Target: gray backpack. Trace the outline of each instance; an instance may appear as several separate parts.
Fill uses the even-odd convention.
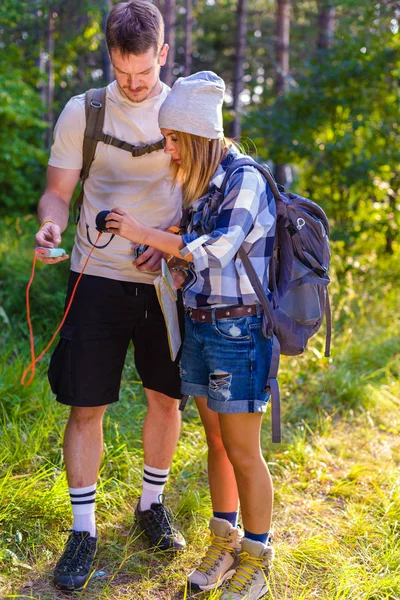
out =
[[[318,331],[326,314],[327,329],[325,349],[325,356],[330,356],[331,326],[331,314],[327,287],[331,281],[328,275],[330,260],[329,236],[330,232],[328,220],[323,210],[315,203],[294,193],[286,193],[278,187],[270,171],[249,158],[235,160],[227,171],[218,193],[219,199],[223,198],[228,181],[233,172],[243,166],[252,166],[259,170],[268,182],[276,203],[276,230],[273,255],[269,267],[269,288],[272,295],[271,299],[262,285],[243,247],[238,252],[251,282],[264,311],[264,323],[265,335],[273,338],[273,354],[268,383],[271,395],[272,417],[272,441],[280,443],[281,439],[280,418],[280,399],[277,378],[280,354],[292,356],[301,354],[305,349],[309,338]]]

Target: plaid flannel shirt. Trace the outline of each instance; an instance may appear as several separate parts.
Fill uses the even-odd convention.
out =
[[[268,289],[269,262],[273,251],[276,215],[275,202],[269,186],[261,173],[251,166],[245,166],[234,171],[227,184],[224,196],[217,210],[214,230],[207,234],[198,235],[189,224],[188,231],[181,237],[185,245],[181,252],[182,257],[192,253],[193,261],[190,265],[190,271],[183,290],[184,305],[193,308],[212,306],[252,305],[259,302],[237,252],[242,244],[247,253],[264,288]],[[234,160],[245,157],[232,147],[216,170],[209,184],[209,195],[222,185],[225,173]],[[196,201],[193,206],[196,221],[201,221],[201,215],[208,195]]]

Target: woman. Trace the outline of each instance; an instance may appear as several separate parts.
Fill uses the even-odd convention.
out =
[[[268,587],[265,579],[274,555],[270,540],[273,494],[271,478],[260,448],[260,427],[268,398],[266,387],[273,342],[262,335],[262,310],[237,253],[243,244],[263,284],[267,288],[269,259],[272,251],[275,225],[275,207],[272,194],[261,174],[252,166],[239,167],[230,177],[223,197],[216,202],[215,192],[222,183],[226,169],[242,154],[223,137],[222,106],[225,85],[213,72],[201,72],[178,80],[160,109],[159,124],[166,141],[165,152],[171,156],[174,181],[182,186],[184,207],[190,207],[187,231],[180,236],[151,228],[115,207],[107,218],[108,230],[138,244],[147,244],[187,261],[189,273],[182,289],[186,309],[185,332],[181,362],[182,393],[194,396],[205,430],[209,449],[208,474],[214,517],[210,520],[211,543],[199,566],[187,577],[192,590],[210,590],[230,579],[228,591],[222,596],[223,600],[254,600],[264,596]],[[239,498],[244,529],[244,538],[237,528]]]

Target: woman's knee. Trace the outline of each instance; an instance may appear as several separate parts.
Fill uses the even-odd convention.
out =
[[[250,476],[258,462],[263,460],[260,451],[251,445],[247,447],[242,445],[235,445],[235,443],[230,444],[225,441],[224,446],[229,459],[235,470],[243,474],[247,474]]]
[[[219,430],[214,432],[206,432],[206,436],[208,448],[210,453],[215,454],[226,454],[226,450]]]

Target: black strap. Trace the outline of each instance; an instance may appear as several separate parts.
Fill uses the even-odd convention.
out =
[[[81,172],[81,181],[84,183],[88,176],[92,163],[94,159],[97,146],[97,135],[103,131],[106,105],[106,95],[107,87],[96,89],[92,89],[87,92],[85,98],[86,128],[85,127],[83,146],[83,164]]]
[[[271,415],[272,441],[275,443],[280,443],[281,439],[280,408],[280,399],[279,386],[277,378],[280,354],[280,346],[278,340],[273,332],[273,327],[274,321],[272,304],[268,297],[267,293],[262,285],[248,256],[242,246],[238,249],[238,254],[241,259],[246,272],[257,296],[264,310],[267,323],[267,335],[273,339],[273,352],[270,369],[268,377],[268,384],[270,388],[272,410]]]
[[[325,305],[326,327],[326,335],[325,350],[324,357],[330,357],[330,352],[332,332],[332,318],[330,301],[328,289],[325,287]]]
[[[183,412],[186,406],[189,396],[187,395],[182,395],[181,401],[179,405],[179,410]]]
[[[108,134],[101,132],[95,132],[94,139],[98,142],[100,141],[107,145],[111,145],[120,149],[127,151],[132,154],[133,157],[138,157],[160,150],[164,149],[165,145],[165,140],[163,139],[155,143],[144,146],[135,146],[127,142],[114,137]]]

